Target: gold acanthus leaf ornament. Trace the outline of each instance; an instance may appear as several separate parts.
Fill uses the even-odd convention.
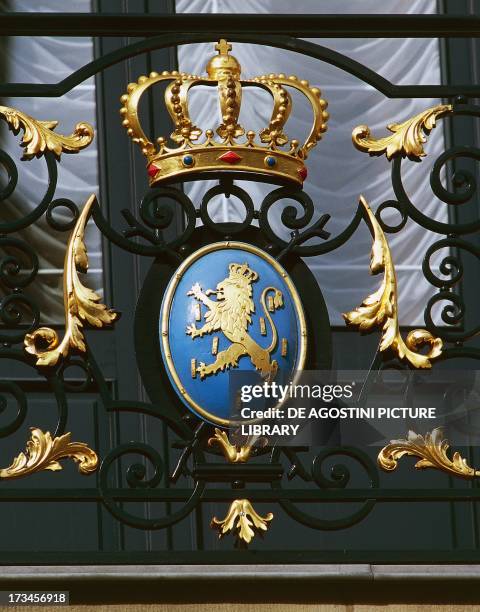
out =
[[[387,240],[379,223],[364,197],[360,195],[360,203],[364,209],[364,214],[373,238],[373,243],[371,254],[370,270],[372,274],[383,272],[384,276],[379,289],[365,299],[359,307],[352,311],[342,314],[348,325],[357,326],[360,331],[367,331],[382,325],[382,333],[379,350],[384,351],[390,348],[395,352],[400,359],[407,359],[411,365],[417,368],[431,368],[431,360],[437,357],[442,353],[443,341],[424,329],[416,329],[410,332],[404,342],[400,332],[398,317],[398,294],[396,272]],[[427,343],[430,347],[428,354],[416,353],[416,349]]]
[[[208,443],[209,447],[215,444],[219,445],[226,459],[231,463],[240,463],[247,462],[250,456],[253,447],[249,445],[236,446],[230,443],[227,433],[215,427],[215,433],[213,437],[209,438]]]
[[[454,475],[469,478],[480,476],[480,471],[472,469],[458,451],[454,452],[451,460],[448,455],[449,445],[448,440],[443,437],[443,432],[441,428],[437,428],[423,436],[409,430],[406,439],[393,440],[380,451],[377,460],[380,467],[387,471],[394,471],[398,464],[398,460],[405,456],[413,456],[420,459],[415,465],[416,469],[436,468]]]
[[[264,518],[256,512],[248,499],[237,499],[232,502],[225,518],[223,519],[212,518],[210,525],[212,528],[218,530],[220,539],[229,532],[234,533],[239,541],[249,544],[257,532],[268,530],[268,524],[273,518],[273,514],[269,512]],[[247,444],[240,446],[232,444],[229,439],[227,433],[215,427],[215,435],[208,440],[208,446],[218,444],[221,448],[226,460],[231,463],[244,463],[248,461],[251,455],[253,445]]]
[[[84,321],[93,326],[99,328],[112,323],[118,318],[118,313],[101,303],[99,295],[95,292],[81,283],[78,273],[80,271],[86,272],[88,268],[88,258],[84,240],[85,229],[92,207],[96,202],[96,195],[91,195],[80,214],[67,246],[64,267],[64,302],[66,326],[65,334],[61,342],[56,331],[50,328],[42,327],[25,336],[24,343],[26,351],[37,357],[36,365],[51,366],[56,364],[61,356],[67,356],[72,347],[85,353],[86,348],[83,330]]]
[[[239,540],[243,540],[248,545],[254,537],[256,532],[267,531],[269,522],[273,519],[273,515],[270,511],[264,518],[255,511],[250,501],[246,499],[239,499],[232,502],[225,518],[220,520],[213,516],[211,523],[211,527],[219,531],[219,539],[230,532],[234,532]]]
[[[31,428],[31,438],[27,443],[25,452],[21,452],[13,461],[9,467],[0,470],[0,479],[10,479],[23,477],[44,470],[57,471],[63,469],[58,460],[66,458],[70,458],[77,462],[79,472],[83,474],[89,474],[95,471],[98,465],[98,455],[85,444],[80,442],[71,442],[71,432],[52,439],[50,432],[44,432],[37,428]]]
[[[47,150],[53,152],[59,159],[62,153],[76,153],[90,144],[94,136],[94,129],[90,124],[83,122],[76,124],[73,133],[67,136],[53,132],[59,121],[46,121],[38,120],[16,109],[0,105],[0,117],[4,118],[12,132],[17,135],[21,128],[24,132],[21,143],[24,150],[22,159],[26,160],[36,157],[41,157]]]
[[[386,128],[393,133],[382,138],[373,138],[368,125],[361,125],[354,128],[352,132],[352,140],[355,147],[363,152],[367,152],[371,155],[381,155],[385,153],[388,159],[400,155],[420,162],[420,158],[426,155],[423,145],[427,140],[427,136],[436,125],[436,119],[452,112],[454,108],[449,104],[445,105],[441,104],[430,108],[399,124],[395,123],[389,124]]]

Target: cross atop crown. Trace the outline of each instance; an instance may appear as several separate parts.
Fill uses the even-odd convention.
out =
[[[215,50],[219,52],[219,55],[228,55],[228,52],[232,50],[232,45],[229,43],[224,39],[220,39],[220,40],[215,46]]]

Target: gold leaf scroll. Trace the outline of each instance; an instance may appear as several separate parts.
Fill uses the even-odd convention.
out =
[[[406,439],[393,440],[380,451],[377,460],[380,467],[387,471],[394,471],[398,464],[398,460],[404,456],[414,456],[420,459],[415,465],[416,469],[431,468],[436,468],[451,474],[468,478],[479,476],[480,471],[474,469],[468,465],[466,459],[462,458],[459,452],[454,452],[452,459],[448,456],[449,444],[447,440],[443,438],[443,432],[441,428],[437,428],[423,436],[409,430]]]
[[[273,519],[273,515],[270,511],[264,518],[256,512],[248,499],[239,499],[232,502],[225,518],[220,520],[213,516],[211,523],[211,527],[219,530],[219,539],[230,532],[235,533],[238,538],[249,544],[254,537],[256,532],[261,531],[267,531],[269,522]]]
[[[118,318],[118,313],[108,308],[100,300],[100,296],[92,290],[82,284],[79,278],[78,271],[86,272],[88,268],[88,258],[84,240],[85,228],[92,207],[96,202],[96,196],[92,194],[85,204],[69,240],[65,257],[63,282],[64,288],[64,301],[66,328],[64,337],[60,343],[57,331],[50,328],[42,327],[25,336],[24,343],[26,351],[37,357],[36,365],[51,366],[56,364],[61,356],[67,356],[71,348],[76,348],[84,353],[86,349],[83,329],[84,321],[95,327],[99,328],[112,323]]]
[[[385,153],[388,160],[397,155],[407,156],[413,160],[420,161],[420,158],[426,155],[422,145],[427,141],[427,136],[436,125],[436,119],[453,111],[452,105],[437,105],[420,113],[400,124],[394,123],[387,125],[387,129],[393,134],[380,138],[374,138],[366,124],[355,127],[352,133],[352,140],[355,147],[363,152],[367,152],[371,155],[380,155]]]
[[[44,121],[38,120],[14,108],[0,106],[0,117],[3,117],[14,134],[18,134],[21,128],[24,132],[21,143],[24,148],[23,159],[27,160],[35,157],[41,157],[46,150],[51,151],[58,157],[63,153],[76,153],[90,144],[93,140],[94,130],[90,124],[83,122],[77,124],[72,134],[67,136],[53,132],[59,121]]]
[[[383,272],[384,276],[379,289],[365,299],[359,307],[352,311],[342,314],[348,325],[357,326],[360,331],[367,331],[382,325],[382,333],[379,350],[384,351],[390,348],[395,352],[400,359],[407,359],[415,368],[431,368],[431,359],[438,357],[442,353],[443,342],[426,330],[417,329],[410,332],[404,342],[399,329],[398,314],[398,294],[396,273],[388,243],[383,231],[374,214],[364,198],[360,195],[360,203],[364,208],[366,219],[373,238],[373,244],[371,254],[370,270],[372,274]],[[425,344],[431,345],[428,354],[421,354],[415,350]]]
[[[22,477],[43,470],[57,471],[63,469],[58,460],[66,458],[70,458],[78,463],[79,472],[83,474],[89,474],[95,471],[98,465],[98,458],[95,452],[82,442],[71,442],[71,433],[67,433],[61,436],[52,439],[50,432],[43,433],[39,428],[31,428],[31,438],[27,443],[25,452],[21,452],[13,461],[9,467],[0,470],[0,479],[10,479]]]

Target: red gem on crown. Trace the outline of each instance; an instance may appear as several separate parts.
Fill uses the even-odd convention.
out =
[[[154,164],[150,164],[147,169],[148,175],[152,178],[154,178],[159,171],[160,169],[156,166]]]
[[[228,151],[220,156],[219,157],[218,159],[227,163],[232,164],[236,164],[243,158],[240,156],[236,153],[232,151]]]
[[[298,173],[302,180],[303,181],[306,179],[308,172],[306,167],[304,166],[298,170]]]

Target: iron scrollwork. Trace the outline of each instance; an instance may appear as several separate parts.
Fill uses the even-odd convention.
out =
[[[271,462],[279,461],[281,453],[285,453],[295,471],[290,473],[291,481],[295,476],[304,481],[313,482],[317,485],[318,489],[299,490],[292,487],[283,487],[281,480],[272,481],[272,490],[281,493],[279,502],[284,511],[295,520],[304,525],[314,529],[325,530],[332,530],[345,529],[354,525],[362,520],[371,512],[375,505],[375,495],[368,496],[367,491],[374,492],[379,486],[379,476],[375,465],[367,453],[359,449],[351,447],[325,448],[312,459],[310,470],[306,469],[291,449],[272,449]],[[349,496],[347,486],[351,479],[351,471],[345,463],[336,463],[330,467],[330,479],[323,474],[329,459],[340,456],[346,458],[362,468],[368,481],[362,505],[350,514],[340,518],[322,518],[299,508],[295,502],[314,501],[318,504],[332,500],[331,491],[340,493],[335,498],[344,502],[357,501]]]
[[[425,320],[427,329],[420,332],[419,340],[426,336],[432,347],[429,355],[420,357],[428,360],[432,357],[455,358],[459,357],[480,358],[480,352],[475,347],[463,348],[463,343],[474,338],[479,333],[480,325],[467,329],[458,328],[465,316],[465,304],[461,295],[453,291],[463,278],[464,268],[460,255],[461,251],[472,254],[478,261],[479,253],[477,246],[466,239],[467,235],[477,232],[480,227],[480,221],[476,220],[465,223],[448,223],[429,218],[412,203],[403,186],[401,175],[401,158],[406,156],[418,162],[426,154],[423,148],[426,136],[435,125],[436,118],[459,115],[480,116],[480,109],[472,105],[466,105],[464,100],[458,100],[456,105],[437,105],[398,125],[388,126],[393,135],[380,139],[371,139],[369,130],[365,125],[354,128],[352,136],[354,144],[359,150],[375,155],[385,153],[388,159],[395,157],[392,166],[392,184],[398,201],[385,203],[378,209],[379,221],[372,217],[373,222],[387,231],[399,231],[409,217],[427,230],[448,235],[433,243],[426,251],[422,267],[425,278],[439,291],[429,299],[425,309]],[[395,440],[381,450],[378,456],[379,466],[388,472],[396,468],[398,459],[405,455],[420,456],[416,468],[433,467],[454,475],[465,477],[478,476],[478,471],[470,467],[457,451],[451,460],[447,454],[449,446],[442,433],[442,429],[438,428],[423,436],[410,431],[405,439]],[[433,193],[442,202],[452,205],[466,204],[476,193],[476,178],[468,171],[456,170],[451,177],[452,192],[443,186],[441,174],[447,164],[464,157],[480,161],[480,151],[474,147],[454,146],[440,155],[434,162],[430,177],[430,185]],[[394,207],[401,215],[401,223],[396,227],[387,227],[381,219],[381,212],[388,207]],[[440,277],[432,270],[431,261],[435,254],[447,248],[448,253],[439,264]],[[447,301],[441,312],[441,319],[446,328],[440,326],[434,322],[432,312],[435,305]],[[443,342],[453,342],[457,345],[452,348],[443,347]],[[348,313],[347,322],[352,313]],[[412,334],[419,333],[416,329]]]
[[[129,412],[146,414],[160,420],[180,438],[175,443],[185,448],[176,468],[169,474],[157,449],[139,442],[120,445],[106,453],[99,474],[98,498],[118,521],[139,529],[161,529],[179,522],[206,501],[231,502],[225,518],[213,520],[221,535],[235,530],[245,542],[251,541],[254,531],[264,531],[272,519],[271,512],[263,517],[252,508],[255,499],[277,503],[297,522],[315,529],[346,529],[369,515],[381,493],[377,469],[369,457],[358,449],[329,449],[318,454],[309,465],[300,459],[301,450],[273,448],[269,462],[247,463],[254,453],[250,446],[233,446],[221,429],[212,435],[211,428],[181,418],[159,404],[115,400],[85,342],[82,327],[84,320],[94,325],[112,324],[116,316],[81,284],[76,271],[87,263],[82,236],[89,213],[106,240],[130,253],[148,257],[161,257],[179,264],[193,246],[197,219],[215,236],[225,238],[246,233],[257,220],[262,246],[278,260],[319,255],[332,251],[349,240],[363,220],[367,221],[374,237],[371,271],[385,274],[381,289],[346,317],[362,328],[382,327],[381,352],[390,347],[413,367],[428,367],[432,360],[466,355],[480,358],[474,349],[464,349],[457,344],[473,337],[478,330],[454,331],[436,327],[427,311],[433,309],[433,301],[426,306],[426,330],[411,332],[403,341],[398,324],[395,272],[385,235],[403,228],[408,219],[447,237],[429,248],[424,264],[425,277],[440,290],[433,300],[448,299],[453,303],[443,311],[444,323],[455,325],[461,320],[465,304],[450,290],[462,279],[462,261],[452,252],[441,264],[440,272],[451,277],[445,280],[436,277],[428,262],[440,248],[463,249],[478,257],[478,249],[464,238],[479,229],[479,223],[442,223],[427,218],[408,198],[401,181],[402,156],[419,160],[425,153],[423,145],[437,118],[457,113],[480,114],[477,108],[465,105],[440,105],[402,123],[390,126],[392,136],[374,140],[365,127],[354,134],[359,149],[392,157],[392,181],[397,201],[381,203],[375,215],[363,202],[355,211],[347,228],[332,238],[327,229],[330,214],[324,213],[314,220],[315,208],[310,197],[302,189],[281,187],[272,191],[256,209],[247,191],[222,179],[219,185],[206,193],[198,207],[182,190],[171,187],[155,187],[147,192],[139,208],[139,218],[124,210],[125,228],[118,231],[112,227],[93,198],[80,213],[73,201],[53,199],[57,180],[56,156],[86,147],[94,131],[80,123],[71,136],[56,135],[54,122],[40,122],[1,106],[0,111],[14,130],[24,129],[25,157],[44,156],[50,178],[46,191],[38,206],[25,217],[0,227],[5,234],[19,230],[45,215],[49,224],[55,228],[54,210],[63,205],[71,212],[71,220],[56,228],[66,232],[74,227],[66,258],[66,332],[61,342],[53,329],[39,327],[39,311],[21,290],[35,279],[39,262],[25,243],[3,243],[24,251],[22,259],[10,254],[0,265],[0,281],[13,291],[0,305],[0,318],[16,332],[2,341],[11,345],[21,342],[25,333],[27,350],[35,357],[39,371],[48,381],[58,404],[58,426],[52,437],[36,429],[34,445],[6,470],[12,477],[32,469],[58,469],[57,459],[64,456],[80,457],[87,449],[70,441],[64,431],[68,411],[62,369],[69,361],[71,349],[77,349],[86,373],[85,382],[77,391],[95,387],[106,412]],[[461,476],[478,474],[458,454],[450,460],[440,433],[433,432],[421,440],[417,435],[395,442],[383,449],[381,466],[392,471],[403,454],[418,455],[422,467],[433,466]],[[359,77],[387,95],[398,96],[402,90],[356,62],[309,42],[282,36],[270,42],[275,46],[295,49],[338,66]],[[209,35],[175,35],[155,37],[130,45],[114,56],[106,56],[79,70],[67,82],[46,86],[56,96],[110,64],[147,50],[184,42],[209,39]],[[433,193],[449,204],[460,204],[472,196],[475,189],[474,177],[457,172],[453,181],[456,191],[450,193],[441,185],[440,174],[447,161],[465,155],[478,159],[478,152],[457,147],[444,153],[435,163],[431,181]],[[244,206],[244,221],[239,224],[217,224],[207,210],[212,197],[219,194],[236,195]],[[345,518],[323,519],[298,507],[303,502],[317,505],[334,500],[361,503],[361,507]],[[179,501],[182,507],[159,517],[142,518],[125,509],[124,501]],[[349,494],[348,485],[354,476],[345,464],[334,464],[326,478],[324,468],[336,454],[360,465],[369,481],[365,488]],[[19,406],[12,422],[0,430],[0,435],[8,435],[24,422],[27,410],[26,400],[14,385],[7,385],[4,392],[13,394]],[[185,215],[185,229],[170,242],[163,239],[174,218],[170,205],[162,202],[162,198],[173,200]],[[208,488],[207,483],[221,479],[242,489],[248,478],[265,479],[271,486],[241,494],[235,488]],[[0,152],[0,162],[7,171],[8,183],[0,194],[0,200],[9,197],[16,187],[18,176],[13,160],[4,152]],[[114,485],[116,469],[128,456],[141,456],[126,468],[124,488]],[[391,205],[402,215],[400,225],[389,226],[381,219],[382,212]],[[218,447],[230,463],[220,477],[216,471],[219,462],[208,460]],[[277,201],[288,198],[297,204],[286,208],[274,224],[271,219]],[[10,346],[3,346],[1,357],[33,361]],[[27,328],[18,325],[28,307],[32,316]],[[291,232],[291,240],[283,240],[277,231],[280,225]],[[285,486],[284,475],[288,481],[309,483],[307,488]],[[176,486],[182,475],[194,480],[183,488]],[[93,450],[83,464],[94,470]],[[425,341],[431,348],[426,356],[417,349]],[[19,275],[30,259],[28,273]],[[457,342],[456,347],[446,347],[447,342]],[[316,244],[304,244],[315,237]]]
[[[330,215],[323,215],[311,226],[315,207],[306,193],[297,190],[279,189],[267,195],[257,214],[246,192],[223,182],[203,197],[201,205],[197,210],[186,195],[171,188],[157,188],[145,198],[141,208],[141,219],[150,229],[146,231],[130,216],[125,216],[130,228],[119,234],[110,228],[102,216],[97,202],[91,198],[77,219],[68,249],[66,264],[78,264],[76,249],[80,249],[80,264],[85,253],[82,244],[86,220],[90,213],[103,233],[119,246],[135,253],[171,255],[177,261],[182,258],[183,248],[192,236],[195,220],[199,216],[208,229],[224,237],[227,233],[243,232],[255,217],[259,218],[260,228],[279,258],[289,255],[306,256],[319,254],[338,247],[352,235],[362,218],[366,218],[374,238],[372,253],[372,272],[384,271],[384,281],[375,300],[368,297],[361,309],[371,310],[371,324],[384,325],[381,350],[392,346],[400,357],[406,357],[415,367],[428,367],[430,360],[440,355],[443,342],[425,330],[412,331],[404,344],[399,331],[396,307],[396,277],[387,242],[381,226],[364,199],[346,231],[332,239],[324,228]],[[150,461],[154,467],[154,476],[147,478],[144,464],[135,463],[128,468],[126,478],[129,489],[142,491],[142,499],[154,494],[159,499],[168,492],[157,487],[166,476],[160,457],[151,446],[135,443],[115,448],[105,457],[100,474],[100,489],[105,506],[122,522],[141,529],[159,529],[180,521],[192,511],[204,498],[206,481],[197,479],[195,486],[179,511],[162,518],[143,519],[125,511],[118,503],[118,493],[114,494],[108,482],[108,473],[113,462],[131,453],[139,454]],[[248,499],[233,499],[225,519],[212,519],[212,525],[223,535],[233,530],[239,539],[247,543],[251,542],[254,534],[265,530],[273,517],[271,513],[263,517],[256,512]],[[207,206],[211,197],[220,193],[230,194],[236,189],[245,207],[245,221],[239,226],[216,224],[210,219]],[[374,508],[374,500],[366,501],[361,508],[348,518],[330,521],[309,515],[297,508],[287,492],[280,504],[290,516],[311,527],[321,529],[342,529],[363,519]],[[165,230],[174,218],[166,205],[157,206],[153,217],[151,205],[154,197],[171,197],[183,207],[187,214],[187,226],[183,234],[168,243],[163,241],[157,230]],[[331,481],[322,475],[320,465],[335,452],[329,451],[315,458],[309,478],[326,491],[345,488],[349,480],[349,470],[344,466],[334,466]],[[296,208],[288,207],[282,211],[281,223],[293,232],[289,243],[279,237],[271,224],[270,217],[272,206],[282,198],[291,198],[303,207],[305,213],[299,217]],[[229,461],[246,461],[250,453],[250,446],[232,452],[232,447],[223,440],[225,434],[219,430],[212,440],[218,440]],[[357,450],[337,449],[340,454],[346,454],[359,461],[367,469],[373,490],[378,486],[368,458],[359,455]],[[60,355],[67,356],[68,350],[62,352],[61,347],[49,345],[56,352],[54,360],[42,365],[55,365]],[[427,356],[414,350],[422,342],[428,342],[432,348]],[[106,323],[112,323],[116,314],[100,304],[101,313],[107,317]],[[40,359],[40,353],[33,351],[35,335],[26,336],[26,346]],[[152,246],[145,246],[129,241],[134,236],[144,237]],[[313,237],[321,238],[319,243],[304,247],[303,243]],[[279,490],[279,480],[273,480],[272,491]],[[347,313],[346,318],[352,318],[353,324],[354,313]],[[296,473],[305,475],[309,472],[299,471],[297,466]],[[35,332],[43,336],[41,329]],[[114,410],[115,404],[108,400]]]
[[[68,229],[55,222],[52,212],[59,206],[65,206],[72,212],[73,218],[69,225],[77,221],[78,210],[71,200],[53,200],[57,176],[56,160],[61,158],[62,153],[76,153],[90,144],[93,138],[93,128],[87,123],[77,124],[73,133],[68,136],[53,132],[59,122],[38,120],[14,108],[0,106],[0,115],[14,134],[22,130],[23,161],[45,156],[49,180],[47,189],[39,205],[26,215],[10,223],[0,223],[0,245],[4,254],[0,262],[0,283],[10,291],[0,301],[0,317],[7,331],[0,335],[0,339],[4,345],[1,357],[23,361],[21,352],[10,347],[37,334],[41,311],[35,301],[22,291],[34,282],[39,269],[38,255],[27,242],[7,234],[23,229],[35,221],[45,212],[49,224],[59,230]],[[63,469],[59,461],[64,458],[72,458],[78,463],[79,473],[90,474],[97,470],[98,458],[95,452],[82,442],[71,442],[71,433],[62,433],[66,423],[66,404],[64,391],[56,374],[50,373],[47,378],[56,397],[59,415],[54,435],[37,427],[31,427],[31,438],[27,443],[25,452],[20,452],[10,466],[0,469],[0,479],[17,479],[43,470],[56,471]],[[26,395],[15,381],[3,381],[2,386],[2,410],[7,406],[7,394],[14,396],[18,409],[15,418],[0,429],[0,435],[5,436],[17,431],[26,418],[27,410]],[[0,151],[0,162],[7,171],[8,179],[7,186],[0,192],[0,200],[4,201],[11,196],[17,187],[18,173],[14,160],[4,151]],[[79,252],[78,261],[86,258],[86,252]],[[50,340],[57,335],[54,330],[48,330]],[[29,313],[31,318],[30,323],[25,322]],[[79,251],[85,248],[82,242]]]

